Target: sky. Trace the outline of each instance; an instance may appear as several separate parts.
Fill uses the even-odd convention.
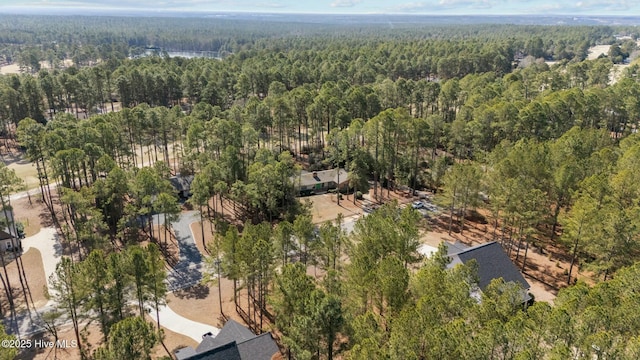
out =
[[[0,10],[14,11],[18,9],[44,10],[49,9],[75,9],[82,8],[122,10],[145,10],[175,12],[185,11],[222,12],[296,13],[345,14],[414,14],[437,15],[553,15],[560,14],[582,16],[640,16],[640,0],[426,0],[422,1],[408,0],[132,0],[0,0]]]

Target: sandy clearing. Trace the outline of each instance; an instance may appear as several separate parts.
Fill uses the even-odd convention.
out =
[[[16,198],[12,196],[11,200],[11,204],[16,221],[22,223],[25,227],[25,235],[28,237],[38,234],[43,226],[46,227],[52,225],[50,220],[45,217],[50,216],[42,200],[39,191],[31,190],[30,193],[31,201],[29,201],[29,197],[27,196]]]
[[[352,195],[347,196],[343,195],[340,205],[337,204],[337,198],[336,194],[328,194],[315,195],[298,198],[303,203],[310,200],[311,204],[311,214],[313,218],[313,222],[317,224],[329,220],[334,220],[341,212],[345,217],[362,213],[361,209],[357,201],[355,206],[352,200]]]
[[[14,64],[7,65],[0,67],[0,74],[4,75],[13,74],[19,74],[20,72],[19,65],[14,63]]]
[[[587,60],[594,60],[598,58],[601,54],[607,55],[611,45],[597,45],[588,49],[588,53]]]
[[[166,347],[172,354],[176,350],[188,346],[196,347],[200,341],[195,341],[183,335],[178,334],[164,327],[161,328],[164,334],[164,343]],[[54,353],[48,349],[32,347],[32,348],[18,355],[16,359],[33,360],[47,360],[54,359]],[[85,344],[90,344],[91,351],[102,346],[102,335],[97,323],[87,326],[88,333]],[[76,347],[70,347],[66,349],[58,349],[57,356],[58,359],[72,360],[80,360],[80,355]],[[60,340],[65,340],[70,341],[75,339],[73,328],[69,325],[60,329],[58,334]],[[167,356],[167,352],[160,343],[153,348],[151,358],[158,359]],[[40,333],[30,338],[32,341],[39,340],[52,341],[54,338],[44,333]]]
[[[543,255],[533,247],[528,251],[526,271],[522,274],[531,286],[530,291],[535,297],[536,301],[546,301],[552,303],[555,298],[558,291],[557,289],[562,286],[562,275],[563,268],[566,264],[565,260],[560,259],[554,248],[549,247]],[[473,246],[493,241],[493,230],[492,226],[479,224],[469,221],[465,223],[465,230],[463,234],[457,233],[454,231],[449,235],[447,229],[448,218],[446,214],[438,217],[436,222],[429,231],[425,231],[421,236],[420,242],[427,247],[436,247],[443,241],[454,243],[458,241],[468,246]],[[522,260],[524,251],[522,249],[518,262],[515,258],[515,251],[511,258],[515,265],[520,268],[522,264]],[[579,275],[582,280],[585,275]]]
[[[45,295],[45,288],[47,284],[47,279],[42,264],[40,252],[36,248],[32,248],[22,254],[21,258],[24,268],[24,278],[26,278],[25,284],[27,287],[27,297],[30,308],[39,308],[45,306],[48,301]],[[16,306],[20,310],[26,310],[25,297],[21,287],[19,273],[16,260],[12,260],[7,263],[6,268],[8,277]],[[7,302],[5,293],[3,290],[0,294],[0,300],[3,305],[2,310],[8,313],[8,306],[4,306]]]
[[[14,63],[0,67],[0,74],[4,75],[13,74],[21,74],[19,63]],[[65,59],[61,64],[61,68],[63,69],[74,65],[72,59]],[[50,66],[49,61],[40,61],[40,65],[42,69],[52,70],[54,68]]]
[[[628,64],[614,64],[609,76],[611,86],[621,79],[625,69],[630,65]]]

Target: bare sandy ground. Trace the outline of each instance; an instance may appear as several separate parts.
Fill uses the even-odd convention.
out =
[[[164,334],[164,343],[169,351],[173,354],[173,351],[186,346],[198,346],[195,341],[183,335],[175,333],[163,327],[162,330]],[[27,360],[42,360],[55,358],[52,349],[47,349],[40,347],[32,347],[32,348],[18,355],[16,359]],[[87,327],[88,333],[85,344],[90,344],[90,352],[91,352],[102,345],[102,336],[97,323],[93,323]],[[76,347],[70,347],[57,350],[57,359],[76,360],[80,360],[80,355]],[[59,330],[58,339],[70,341],[76,339],[71,325]],[[157,359],[168,355],[161,343],[153,347],[152,358]],[[31,339],[33,344],[35,340],[52,341],[53,338],[43,333]]]
[[[623,74],[625,69],[630,65],[628,64],[614,64],[613,69],[612,68],[610,75],[609,73],[610,84],[612,85],[619,81]]]
[[[353,203],[353,195],[343,195],[340,205],[337,204],[337,198],[336,194],[327,194],[317,195],[300,198],[301,202],[310,201],[312,204],[311,212],[314,224],[321,223],[330,220],[336,219],[340,213],[345,217],[361,214],[362,212],[360,201],[356,201],[355,206]]]
[[[588,53],[587,60],[594,60],[598,58],[601,54],[607,55],[608,52],[610,48],[610,45],[597,45],[590,48],[589,47]]]
[[[19,65],[16,63],[12,63],[14,64],[7,65],[0,67],[0,74],[4,75],[13,74],[17,74],[21,73]],[[70,59],[65,59],[62,63],[62,67],[64,68],[69,67],[73,65],[73,61]],[[52,68],[50,66],[49,62],[45,61],[41,61],[40,64],[42,69],[47,69],[51,70]]]
[[[7,65],[0,67],[0,74],[4,75],[13,74],[19,74],[20,72],[19,65],[14,63],[14,64]]]
[[[25,291],[23,292],[20,281],[19,271],[15,260],[11,260],[7,263],[6,268],[7,274],[10,281],[12,292],[14,296],[14,301],[19,311],[26,311],[27,303],[32,310],[34,306],[37,308],[44,306],[48,300],[45,295],[45,289],[47,285],[47,280],[44,269],[40,251],[36,249],[32,248],[22,255],[21,258],[24,265],[24,274],[23,281],[25,285]],[[3,317],[9,314],[8,302],[4,290],[0,294],[0,302],[2,305]]]
[[[524,277],[531,286],[530,291],[535,297],[536,301],[544,301],[552,303],[556,297],[559,287],[564,286],[563,279],[567,278],[563,275],[563,271],[568,268],[567,262],[563,259],[552,248],[548,253],[543,254],[532,248],[528,251],[527,258],[527,268]],[[421,237],[421,242],[429,246],[436,247],[443,241],[454,243],[457,241],[461,242],[468,246],[472,246],[492,241],[492,228],[489,226],[481,225],[468,222],[462,235],[454,232],[449,236],[443,222],[446,216],[443,216],[437,226],[432,227],[429,231],[424,231]],[[520,260],[513,263],[520,268],[524,251],[521,251]],[[586,279],[584,274],[579,273],[576,271],[573,276],[577,275],[581,279]],[[515,252],[511,260],[515,260]]]

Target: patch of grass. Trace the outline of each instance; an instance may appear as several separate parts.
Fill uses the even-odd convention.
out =
[[[30,190],[38,187],[39,183],[37,171],[36,167],[30,163],[14,163],[7,166],[11,169],[15,170],[17,176],[23,180],[25,184],[25,190]]]

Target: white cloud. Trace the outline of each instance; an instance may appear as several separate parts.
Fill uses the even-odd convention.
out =
[[[632,2],[628,0],[588,0],[584,1],[580,1],[576,2],[573,8],[577,9],[586,10],[604,10],[621,11],[628,10],[632,7]],[[567,8],[571,8],[570,6]]]
[[[17,2],[8,7],[3,5],[4,0],[0,0],[0,10],[12,8],[21,9],[67,9],[114,10],[121,11],[145,9],[151,11],[249,11],[262,12],[284,11],[296,6],[295,0],[10,0]]]
[[[498,10],[503,10],[507,9],[515,13],[534,14],[547,13],[551,12],[568,14],[573,13],[614,13],[638,9],[639,0],[426,0],[402,3],[389,7],[387,11],[405,13],[415,12],[430,13],[439,13],[444,11],[451,13],[458,11],[483,10],[493,9]]]
[[[597,15],[604,14],[618,14],[622,12],[628,12],[634,9],[638,10],[638,3],[630,0],[580,0],[571,2],[547,1],[543,3],[531,2],[531,6],[527,9],[532,13],[574,14],[572,15],[585,14],[593,14]]]
[[[170,10],[215,10],[270,11],[281,11],[292,9],[302,12],[326,11],[327,4],[332,8],[331,12],[393,13],[416,14],[474,14],[478,15],[489,14],[538,14],[601,15],[640,14],[640,0],[367,0],[330,0],[326,1],[312,0],[303,1],[299,0],[0,0],[0,9],[13,6],[24,7],[63,8],[92,8]]]
[[[486,6],[488,5],[490,6],[492,1],[486,0],[440,0],[438,4],[439,5],[445,7],[456,7],[460,6],[465,7]]]
[[[456,9],[489,9],[511,0],[431,0],[429,1],[419,1],[399,4],[389,10],[401,12],[409,12],[422,11],[426,12],[447,10]]]
[[[425,0],[402,3],[388,7],[386,11],[404,13],[439,13],[443,12],[450,13],[461,11],[472,14],[476,10],[484,14],[489,13],[490,9],[503,13],[508,12],[526,14],[579,14],[583,13],[600,14],[613,14],[623,12],[628,12],[634,9],[638,9],[638,0],[633,0]]]
[[[118,8],[122,9],[131,8],[150,8],[155,9],[160,8],[167,9],[190,8],[208,6],[226,5],[233,2],[228,0],[138,0],[134,1],[112,0],[40,0],[38,1],[23,1],[21,5],[32,6],[62,7],[97,8]]]
[[[424,2],[413,2],[409,3],[405,3],[397,5],[396,9],[400,11],[407,11],[405,12],[420,10],[424,10],[427,8],[427,4]]]
[[[258,3],[254,6],[264,8],[273,8],[271,9],[278,8],[284,8],[287,6],[281,3]]]
[[[361,0],[335,0],[329,5],[332,7],[352,7],[361,2]]]

